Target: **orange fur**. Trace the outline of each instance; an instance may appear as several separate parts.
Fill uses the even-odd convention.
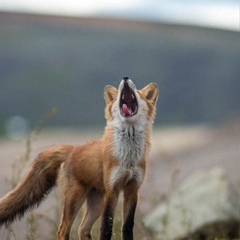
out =
[[[87,202],[87,209],[79,229],[79,239],[84,240],[91,240],[91,230],[95,221],[102,215],[102,222],[101,227],[100,240],[111,240],[113,220],[119,194],[122,190],[124,195],[123,218],[123,223],[122,236],[124,240],[133,240],[133,235],[134,215],[137,203],[138,195],[138,190],[144,179],[146,164],[150,147],[150,141],[152,125],[155,116],[158,91],[156,84],[150,84],[140,91],[136,90],[134,83],[129,78],[124,78],[120,84],[118,90],[110,85],[105,88],[105,99],[107,104],[105,114],[107,120],[107,124],[104,135],[100,140],[92,141],[80,146],[72,146],[68,145],[52,148],[40,154],[33,163],[28,173],[19,185],[0,200],[0,225],[9,224],[17,217],[21,218],[27,210],[38,205],[55,185],[58,176],[63,197],[63,211],[61,223],[58,233],[58,240],[66,240],[70,239],[70,232],[72,224],[80,208],[85,201]]]

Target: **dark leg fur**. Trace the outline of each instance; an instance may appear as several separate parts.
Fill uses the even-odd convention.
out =
[[[108,198],[106,198],[104,210],[102,218],[102,221],[100,233],[100,240],[111,240],[113,224],[113,220],[116,207],[118,198],[118,192],[116,195],[112,194],[112,197]]]
[[[133,183],[128,184],[124,190],[124,198],[123,221],[122,236],[123,240],[133,240],[134,238],[133,234],[134,220],[135,212],[137,204],[138,198],[138,188],[139,188],[137,184],[133,182]]]
[[[131,208],[129,214],[126,219],[123,226],[122,232],[123,240],[131,240],[135,239],[133,237],[134,218],[135,212],[137,203],[135,202]]]
[[[100,240],[110,240],[112,235],[113,219],[113,211],[109,205],[105,210],[103,214],[103,217],[101,229],[101,233]]]

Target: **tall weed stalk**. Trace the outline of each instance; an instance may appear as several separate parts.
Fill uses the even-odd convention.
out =
[[[25,147],[25,152],[23,156],[22,156],[18,159],[12,164],[12,173],[10,177],[5,180],[10,184],[12,188],[15,188],[23,176],[24,170],[29,162],[30,162],[30,159],[32,147],[33,142],[37,136],[41,133],[43,127],[47,120],[54,116],[57,112],[55,108],[53,108],[50,112],[45,115],[33,129],[26,140]],[[39,239],[38,232],[38,219],[39,217],[32,211],[28,213],[27,222],[27,232],[25,236],[25,240],[34,240]],[[14,231],[12,227],[10,226],[6,228],[8,232],[7,235],[7,240],[14,239],[14,240],[18,240]]]

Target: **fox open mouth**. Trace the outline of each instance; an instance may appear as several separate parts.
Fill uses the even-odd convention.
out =
[[[138,105],[136,97],[134,93],[130,88],[128,84],[129,83],[124,83],[124,86],[121,93],[120,100],[120,107],[121,115],[124,117],[130,117],[136,114],[138,110]]]

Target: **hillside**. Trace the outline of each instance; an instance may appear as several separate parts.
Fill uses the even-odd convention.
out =
[[[236,32],[155,23],[133,22],[121,20],[91,19],[3,13],[0,13],[0,101],[1,105],[0,118],[1,132],[5,123],[11,116],[18,115],[26,119],[34,126],[52,107],[58,108],[58,114],[47,123],[51,125],[78,126],[89,126],[104,125],[103,111],[105,104],[103,97],[103,89],[108,83],[117,86],[119,81],[122,77],[127,76],[134,80],[139,89],[150,82],[156,82],[160,89],[157,124],[183,123],[212,123],[221,122],[238,116],[240,107],[240,83],[239,79],[240,73],[240,33]]]

